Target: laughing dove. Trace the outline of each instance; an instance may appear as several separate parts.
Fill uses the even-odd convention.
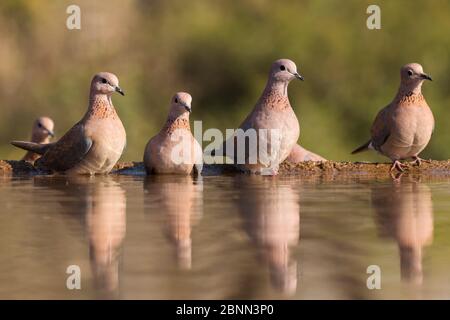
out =
[[[144,155],[144,164],[148,174],[156,173],[157,174],[189,174],[194,173],[200,176],[202,169],[202,161],[203,155],[201,146],[191,133],[189,121],[189,115],[191,111],[191,104],[192,98],[190,94],[183,92],[178,92],[173,97],[171,101],[170,111],[165,124],[158,134],[150,139],[145,148]]]
[[[286,59],[279,59],[272,64],[266,86],[262,94],[251,113],[247,117],[233,136],[216,151],[211,154],[220,156],[224,154],[223,150],[226,150],[225,155],[232,159],[234,164],[240,169],[247,172],[261,174],[276,174],[280,163],[286,159],[299,138],[300,129],[298,120],[289,102],[287,89],[290,81],[296,78],[303,81],[303,77],[297,72],[297,67],[293,61]],[[234,150],[229,146],[230,142],[234,144]],[[244,143],[248,136],[249,143]]]
[[[117,114],[110,97],[115,92],[125,95],[119,86],[118,78],[113,73],[102,72],[95,75],[91,82],[89,106],[87,111],[83,118],[55,143],[41,144],[13,140],[12,145],[43,155],[36,163],[37,166],[48,170],[69,174],[102,174],[109,173],[121,156],[126,144],[126,134],[122,123]]]
[[[415,63],[405,65],[401,69],[401,83],[397,94],[392,102],[386,107],[380,111],[374,121],[371,131],[371,139],[366,143],[352,152],[353,154],[370,149],[374,149],[380,153],[390,158],[393,162],[391,170],[397,169],[403,172],[404,166],[399,160],[413,158],[419,166],[422,159],[418,156],[422,150],[426,147],[430,140],[434,127],[434,118],[431,110],[421,92],[422,84],[424,80],[432,80],[430,76],[423,72],[422,65]]]
[[[298,144],[295,144],[286,160],[289,162],[294,163],[298,163],[308,161],[319,162],[323,161],[327,161],[326,159],[302,147]]]
[[[33,123],[31,139],[31,142],[42,144],[49,144],[50,140],[54,135],[53,128],[54,130],[54,123],[52,119],[48,117],[40,117]],[[40,155],[29,150],[22,159],[27,162],[34,163],[40,156]]]

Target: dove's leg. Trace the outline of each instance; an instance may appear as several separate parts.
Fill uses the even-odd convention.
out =
[[[400,171],[401,172],[405,171],[404,170],[407,166],[403,164],[398,160],[394,160],[392,165],[390,169],[390,173],[391,172],[396,169]]]
[[[423,159],[418,156],[412,156],[413,160],[412,164],[419,166],[420,166],[422,162],[430,163],[431,161],[432,160],[427,160]]]

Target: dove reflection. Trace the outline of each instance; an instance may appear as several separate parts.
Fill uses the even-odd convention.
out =
[[[91,265],[96,287],[104,294],[109,295],[113,295],[118,291],[119,285],[119,263],[120,251],[126,232],[126,198],[125,191],[116,183],[110,180],[94,184],[89,195],[86,199],[88,202],[86,213],[86,228],[89,240],[89,248]]]
[[[201,206],[203,186],[201,180],[194,179],[190,176],[172,175],[154,175],[146,177],[144,187],[149,196],[145,196],[145,201],[153,201],[148,197],[151,195],[157,195],[159,204],[158,206],[165,217],[165,231],[168,237],[174,245],[176,254],[177,265],[181,269],[191,269],[192,265],[192,237],[191,235],[192,227],[200,218],[202,214],[202,210]]]
[[[282,182],[262,176],[246,176],[237,181],[242,189],[239,199],[239,209],[244,219],[247,232],[260,251],[260,257],[269,267],[272,286],[283,293],[290,295],[295,293],[297,288],[297,262],[292,259],[290,249],[298,244],[300,228],[300,215],[299,194],[288,184],[281,184]]]
[[[90,262],[95,286],[99,298],[116,298],[119,293],[119,263],[120,251],[126,232],[126,192],[109,176],[96,177],[82,176],[53,176],[49,177],[35,177],[35,185],[48,187],[60,191],[70,199],[61,201],[62,207],[61,213],[84,221],[85,231],[88,237]]]
[[[372,205],[375,210],[381,236],[385,236],[393,238],[397,242],[399,249],[401,278],[409,283],[422,284],[423,280],[422,262],[423,250],[424,246],[431,244],[433,235],[433,208],[430,188],[419,181],[414,181],[410,178],[406,180],[393,181],[392,185],[384,186],[376,186],[372,188]]]

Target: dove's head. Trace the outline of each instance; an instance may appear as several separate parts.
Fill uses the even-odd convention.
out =
[[[172,97],[171,104],[170,115],[177,117],[181,115],[186,114],[188,115],[191,111],[191,108],[192,98],[190,94],[185,92],[178,92]]]
[[[119,86],[119,81],[116,75],[108,72],[101,72],[96,74],[92,80],[91,85],[91,94],[103,94],[110,95],[115,92],[117,92],[122,95],[125,94]]]
[[[33,125],[32,132],[32,141],[38,143],[45,143],[49,141],[51,137],[54,137],[54,131],[53,133],[54,126],[54,124],[53,120],[48,117],[41,117],[37,119],[36,119]]]
[[[417,63],[411,63],[404,65],[401,69],[401,84],[405,87],[410,90],[414,90],[416,88],[420,88],[424,80],[432,80],[428,74],[424,73],[423,69],[421,65]]]
[[[270,74],[270,79],[281,82],[288,82],[296,78],[303,81],[305,79],[298,72],[296,64],[292,61],[288,59],[279,59],[274,62],[271,67]]]

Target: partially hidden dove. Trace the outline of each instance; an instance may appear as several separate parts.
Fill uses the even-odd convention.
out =
[[[323,161],[327,161],[327,160],[319,155],[312,152],[304,148],[298,144],[296,144],[292,149],[290,154],[289,155],[286,159],[286,161],[293,163],[298,163],[308,161],[319,162]]]
[[[33,124],[31,138],[31,142],[42,144],[46,144],[50,142],[50,141],[54,136],[54,123],[52,119],[48,117],[43,116],[35,120]],[[33,151],[28,151],[22,159],[22,160],[33,164],[41,156]]]
[[[378,113],[371,128],[371,139],[366,143],[353,151],[352,154],[358,153],[370,149],[374,149],[380,153],[390,158],[393,163],[390,171],[397,169],[402,172],[405,166],[400,161],[411,157],[418,166],[422,160],[419,156],[420,152],[426,147],[430,140],[434,129],[434,118],[431,110],[422,94],[421,89],[424,80],[432,80],[430,76],[424,73],[422,66],[416,63],[411,63],[401,67],[401,82],[397,94],[392,102]]]
[[[43,144],[19,141],[13,141],[12,144],[16,146],[43,155],[36,162],[37,167],[56,172],[68,174],[105,174],[110,172],[122,154],[126,144],[126,133],[122,123],[113,105],[111,97],[114,92],[125,95],[120,87],[118,79],[113,73],[102,72],[95,75],[92,80],[90,90],[89,107],[83,118],[55,143]]]
[[[189,174],[193,173],[200,176],[202,170],[203,156],[202,148],[199,143],[193,136],[190,129],[189,118],[191,111],[191,106],[192,98],[190,94],[183,92],[178,92],[173,97],[171,101],[170,111],[165,124],[158,134],[150,139],[145,148],[144,155],[144,164],[148,174]]]
[[[288,85],[292,79],[297,79],[304,80],[303,76],[299,74],[295,63],[288,59],[279,59],[272,64],[266,86],[262,94],[251,112],[239,127],[238,132],[245,132],[245,135],[249,137],[253,134],[257,137],[253,141],[250,137],[243,147],[239,140],[243,138],[236,134],[229,139],[234,139],[234,153],[228,146],[230,141],[227,141],[217,150],[212,153],[212,155],[225,155],[232,159],[234,165],[245,172],[270,175],[277,174],[278,170],[279,164],[286,159],[297,142],[300,132],[300,128],[298,120],[290,104],[288,97]]]

